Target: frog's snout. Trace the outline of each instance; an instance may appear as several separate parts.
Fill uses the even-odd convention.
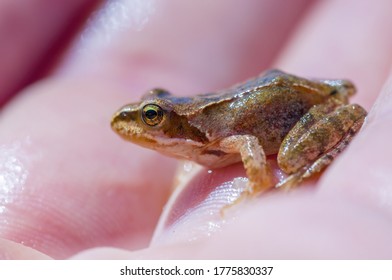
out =
[[[342,93],[347,95],[349,97],[355,94],[356,90],[356,89],[353,83],[347,80],[340,80],[340,82],[338,86],[338,90]]]
[[[125,123],[129,124],[132,122],[136,121],[137,117],[137,112],[138,112],[137,108],[138,107],[133,104],[129,104],[119,109],[113,116],[111,122],[111,126],[113,129],[120,124],[125,124]]]
[[[129,122],[131,118],[130,117],[130,113],[126,111],[119,111],[114,114],[111,121],[111,125],[112,127],[119,123],[120,122]]]
[[[136,114],[128,107],[123,107],[114,114],[111,120],[111,128],[117,133],[121,135],[128,134],[129,130],[130,126],[131,128],[135,122],[136,117],[135,116]]]
[[[331,94],[344,101],[347,102],[348,98],[355,94],[356,93],[356,89],[354,85],[351,81],[347,80],[324,80],[324,84],[325,83],[332,87],[333,90],[332,90]]]

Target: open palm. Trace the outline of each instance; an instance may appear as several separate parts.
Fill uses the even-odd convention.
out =
[[[0,255],[4,258],[67,258],[76,254],[76,258],[376,258],[392,258],[392,210],[392,149],[389,143],[391,137],[392,79],[388,77],[392,60],[392,33],[383,30],[392,24],[390,1],[314,1],[306,0],[284,1],[138,1],[111,1],[92,15],[83,30],[76,33],[71,45],[63,43],[70,35],[64,27],[82,16],[93,1],[69,1],[53,7],[36,5],[35,0],[31,0],[31,6],[24,6],[24,14],[7,21],[0,21],[0,37],[8,46],[0,49],[2,80],[0,94],[3,105],[0,121]],[[236,197],[244,175],[241,164],[211,171],[203,169],[185,174],[185,184],[171,195],[177,161],[120,140],[110,129],[110,117],[120,106],[137,100],[148,89],[159,86],[181,96],[218,90],[256,75],[272,66],[300,76],[319,78],[348,78],[356,84],[359,93],[351,100],[371,110],[364,126],[347,149],[320,177],[289,193],[275,191],[232,208],[223,220],[217,218],[220,208]],[[14,4],[0,5],[0,13],[20,12],[18,1],[5,1]],[[38,82],[35,77],[44,62],[53,64]],[[33,84],[20,90],[26,82],[34,80]]]

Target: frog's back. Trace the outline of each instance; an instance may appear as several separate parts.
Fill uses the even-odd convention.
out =
[[[269,89],[274,86],[278,86],[290,88],[295,88],[300,91],[313,94],[317,99],[320,94],[324,96],[328,96],[328,92],[327,85],[319,82],[312,81],[288,74],[277,69],[273,69],[267,71],[256,77],[248,80],[242,83],[237,84],[230,88],[212,93],[197,95],[193,97],[185,98],[179,98],[182,100],[177,100],[178,98],[173,96],[171,97],[176,104],[176,112],[181,115],[187,115],[196,114],[210,106],[214,106],[218,104],[229,102],[233,102],[246,96],[254,93],[261,94],[268,94],[268,91],[262,89]],[[190,108],[198,108],[198,111],[190,110]]]
[[[189,117],[191,124],[195,126],[209,136],[211,140],[218,139],[233,135],[241,135],[248,134],[258,137],[267,154],[272,154],[277,152],[282,141],[289,131],[310,108],[314,105],[322,102],[327,98],[326,94],[320,94],[320,90],[317,88],[318,84],[304,79],[300,79],[277,70],[271,70],[263,75],[227,90],[213,95],[204,95],[199,97],[207,103],[203,108],[202,112],[194,116]],[[214,102],[207,104],[208,98],[217,98]]]
[[[283,72],[279,70],[269,70],[259,76],[233,86],[227,89],[219,91],[212,93],[202,94],[191,97],[180,97],[172,96],[168,97],[176,106],[175,112],[180,115],[188,116],[192,114],[197,114],[201,111],[210,106],[222,103],[229,102],[241,98],[245,95],[253,92],[259,90],[264,87],[268,87],[277,82],[282,76],[287,75]],[[196,107],[199,110],[195,110]]]

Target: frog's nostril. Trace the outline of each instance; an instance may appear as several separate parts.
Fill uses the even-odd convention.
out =
[[[119,113],[117,117],[119,120],[125,120],[129,119],[130,114],[128,113],[130,112],[123,111]]]

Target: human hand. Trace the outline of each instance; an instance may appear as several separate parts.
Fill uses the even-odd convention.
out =
[[[49,77],[22,92],[4,107],[1,121],[0,171],[3,176],[0,204],[2,247],[4,257],[32,258],[45,257],[26,248],[30,246],[52,258],[65,258],[89,248],[107,246],[126,249],[96,249],[79,253],[76,258],[349,258],[390,258],[391,204],[388,156],[391,152],[387,142],[390,137],[388,130],[391,85],[384,87],[376,107],[371,111],[364,128],[347,149],[320,178],[290,193],[277,192],[254,199],[233,209],[234,220],[228,217],[225,225],[216,217],[221,207],[237,193],[233,178],[245,176],[240,164],[213,171],[212,175],[205,170],[200,171],[184,189],[175,193],[162,215],[162,209],[171,192],[172,180],[176,165],[175,161],[119,140],[109,128],[110,115],[120,106],[135,100],[151,87],[162,86],[179,95],[199,93],[223,88],[253,76],[272,66],[301,76],[321,78],[349,78],[360,90],[352,101],[370,109],[387,78],[391,60],[392,35],[382,31],[391,21],[388,13],[392,7],[388,1],[380,1],[379,5],[346,1],[313,2],[303,1],[249,1],[245,4],[237,1],[192,2],[168,1],[164,4],[146,1],[135,1],[116,9],[115,3],[106,10],[108,18],[91,23],[80,42],[73,45]],[[162,226],[157,229],[151,246],[141,252],[133,250],[147,246],[160,216]],[[147,13],[149,21],[143,24],[143,13]],[[122,18],[120,11],[134,16]],[[28,246],[17,245],[5,240],[11,240]]]

